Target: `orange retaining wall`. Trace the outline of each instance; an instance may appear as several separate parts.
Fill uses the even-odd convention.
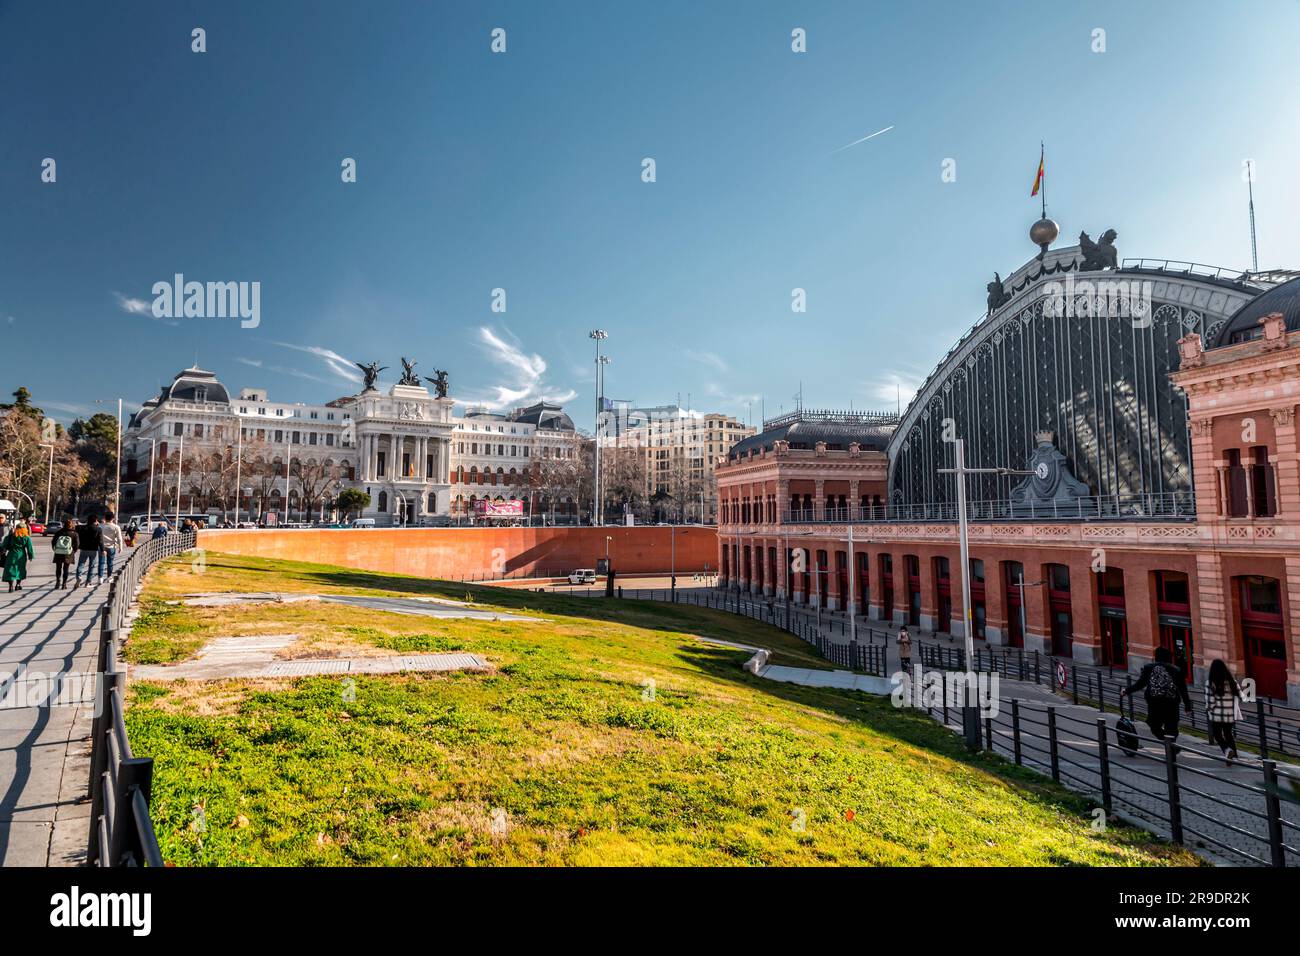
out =
[[[716,567],[718,549],[716,529],[712,527],[671,527],[617,527],[561,528],[459,528],[274,530],[201,530],[199,545],[212,551],[319,563],[390,573],[452,579],[561,574],[577,568],[595,568],[597,559],[604,556],[607,535],[612,566],[617,573],[667,573],[672,565],[670,550],[675,537],[675,565],[678,575]]]

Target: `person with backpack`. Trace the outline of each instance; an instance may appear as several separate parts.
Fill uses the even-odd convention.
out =
[[[74,561],[75,553],[78,547],[78,535],[74,520],[70,516],[63,520],[63,525],[55,533],[52,538],[53,558],[55,569],[55,579],[54,588],[59,589],[66,589],[68,568]]]
[[[1205,689],[1206,711],[1210,727],[1211,741],[1219,745],[1228,766],[1238,757],[1235,742],[1235,725],[1242,715],[1240,705],[1241,694],[1238,686],[1223,659],[1215,659],[1211,664]]]
[[[77,527],[78,543],[78,554],[74,578],[74,589],[81,587],[81,577],[83,566],[86,573],[86,586],[91,587],[91,575],[95,568],[103,542],[102,532],[99,526],[99,517],[89,514],[83,524]]]
[[[906,626],[900,628],[897,637],[897,642],[901,669],[905,672],[910,671],[911,654],[912,646],[911,638]]]
[[[27,562],[34,558],[34,550],[31,541],[30,532],[24,520],[18,519],[14,528],[5,539],[2,552],[3,570],[0,578],[9,584],[9,591],[22,590],[22,582],[27,576]]]
[[[1171,652],[1165,646],[1155,649],[1155,660],[1142,668],[1138,680],[1130,687],[1120,691],[1121,710],[1124,696],[1144,689],[1147,706],[1147,723],[1156,739],[1177,739],[1179,723],[1178,704],[1180,696],[1186,712],[1192,714],[1192,705],[1183,675],[1173,664]]]

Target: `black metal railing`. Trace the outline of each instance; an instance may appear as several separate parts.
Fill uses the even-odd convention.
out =
[[[1210,750],[1169,740],[1147,741],[1128,751],[1104,715],[1091,721],[1063,712],[1055,706],[1013,698],[1000,701],[996,714],[981,717],[981,747],[1051,777],[1056,782],[1096,799],[1108,816],[1115,812],[1178,843],[1238,864],[1282,867],[1300,864],[1300,772],[1269,759],[1270,752],[1300,753],[1300,711],[1275,701],[1256,700],[1252,720],[1238,722],[1239,737],[1260,750],[1258,782],[1253,783],[1210,772],[1225,759]],[[893,633],[778,601],[752,598],[733,590],[619,589],[618,596],[685,603],[736,613],[774,625],[803,639],[834,664],[887,677],[887,652]],[[1127,674],[1123,683],[1097,670],[1018,648],[976,648],[974,670],[1016,680],[1051,685],[1077,704],[1096,705],[1100,715],[1114,709],[1131,717],[1145,714],[1145,700],[1128,693],[1121,702],[1119,691],[1132,682]],[[915,651],[923,669],[966,671],[964,649],[917,641]],[[944,692],[938,704],[926,703],[926,712],[961,733],[961,707]],[[837,633],[856,637],[847,644],[829,638]],[[587,589],[586,594],[602,594],[604,589]]]
[[[93,723],[90,782],[91,811],[87,863],[93,866],[163,866],[163,862],[149,812],[152,776],[152,759],[133,756],[124,722],[126,673],[118,667],[119,637],[137,588],[146,570],[158,560],[193,549],[196,545],[196,533],[177,533],[146,541],[132,551],[113,580],[101,611],[98,673],[101,677]]]
[[[1001,678],[1052,686],[1056,691],[1069,696],[1073,703],[1095,706],[1099,712],[1112,711],[1123,712],[1132,720],[1145,719],[1147,715],[1146,699],[1140,694],[1121,693],[1132,686],[1133,676],[1124,672],[1118,674],[1033,651],[1010,647],[992,648],[976,648],[974,671],[979,672],[997,672]],[[1265,759],[1271,754],[1300,755],[1300,710],[1277,700],[1257,697],[1243,704],[1243,719],[1237,722],[1235,732],[1238,742],[1257,751]],[[937,644],[918,643],[919,660],[926,669],[966,670],[965,649]],[[1209,724],[1203,708],[1202,691],[1189,687],[1193,708],[1185,718],[1192,731],[1198,734],[1208,734]]]
[[[891,634],[862,623],[822,618],[813,611],[803,610],[785,602],[750,598],[738,592],[705,588],[675,589],[669,588],[645,589],[617,586],[615,595],[619,598],[679,603],[725,611],[769,624],[797,637],[817,649],[821,656],[835,664],[874,676],[887,677],[887,644]],[[565,588],[554,593],[591,597],[603,595],[604,587],[580,589]],[[841,642],[830,639],[837,633],[848,641]]]
[[[1039,520],[1120,520],[1124,521],[1169,520],[1191,521],[1196,517],[1195,495],[1189,492],[1087,496],[1052,502],[1021,502],[1010,499],[990,499],[970,501],[967,505],[968,521]],[[856,505],[839,508],[820,508],[784,509],[779,516],[781,524],[888,523],[911,522],[956,522],[958,518],[956,502],[931,502],[899,505]],[[735,524],[763,524],[761,521],[739,522],[722,521],[722,525]]]
[[[982,716],[982,748],[1050,776],[1054,781],[1096,799],[1108,817],[1114,813],[1152,829],[1179,845],[1188,845],[1233,864],[1283,867],[1300,863],[1300,774],[1266,759],[1260,761],[1258,782],[1234,779],[1209,770],[1223,760],[1219,754],[1171,740],[1143,741],[1129,750],[1103,716],[1091,721],[1072,716],[1053,706],[1015,699],[1003,703],[995,715]],[[926,711],[954,730],[960,730],[960,707],[945,695],[942,704],[926,703]]]

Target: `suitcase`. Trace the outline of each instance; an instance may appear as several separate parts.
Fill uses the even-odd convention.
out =
[[[1135,726],[1127,717],[1122,717],[1116,722],[1115,731],[1117,744],[1126,755],[1131,757],[1136,755],[1139,747],[1139,740]]]

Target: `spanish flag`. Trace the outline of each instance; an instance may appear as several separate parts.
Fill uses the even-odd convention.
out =
[[[1036,197],[1039,193],[1043,182],[1044,174],[1044,155],[1040,146],[1040,162],[1031,193],[1031,198]]]

